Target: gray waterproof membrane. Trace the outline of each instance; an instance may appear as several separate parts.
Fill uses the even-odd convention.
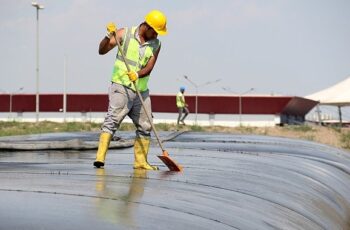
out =
[[[312,142],[283,138],[246,135],[195,133],[185,133],[164,144],[173,159],[184,167],[183,173],[169,172],[157,157],[161,152],[158,146],[152,144],[149,156],[149,163],[160,166],[160,171],[133,170],[133,148],[113,149],[108,152],[104,170],[92,167],[96,150],[80,151],[0,151],[0,229],[167,229],[340,229],[350,229],[350,158],[349,152]],[[51,140],[67,140],[66,134],[47,135]],[[99,135],[83,133],[84,140],[96,139]],[[126,138],[133,137],[132,133],[121,133]],[[32,136],[29,141],[39,140]],[[38,139],[45,140],[45,134]],[[78,133],[73,138],[80,137]]]

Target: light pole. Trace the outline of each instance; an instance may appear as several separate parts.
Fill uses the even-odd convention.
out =
[[[241,120],[242,114],[242,96],[245,94],[250,92],[254,90],[254,88],[250,88],[250,89],[241,93],[238,93],[239,99],[239,124],[241,127],[242,118]],[[234,92],[231,89],[224,87],[222,87],[222,89],[231,93],[233,93],[238,94]]]
[[[254,88],[250,88],[250,89],[240,94],[239,95],[239,123],[241,127],[241,122],[242,118],[241,120],[242,112],[242,96],[245,94],[254,90]]]
[[[221,79],[217,79],[213,81],[209,81],[203,84],[199,85],[195,83],[191,80],[190,80],[188,76],[184,75],[184,78],[188,81],[194,86],[196,91],[195,98],[195,125],[197,125],[197,121],[198,107],[198,88],[204,86],[216,83],[220,81],[221,81]]]
[[[39,10],[44,9],[44,6],[36,2],[32,2],[32,6],[36,8],[36,18],[37,22],[36,33],[36,122],[40,121],[39,120]]]
[[[67,57],[68,56],[64,55],[64,76],[63,80],[64,78],[63,87],[63,110],[64,118],[64,122],[66,122],[66,113],[67,101],[66,86],[67,70]]]

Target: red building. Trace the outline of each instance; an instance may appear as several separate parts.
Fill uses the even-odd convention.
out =
[[[198,114],[230,114],[253,115],[272,115],[279,116],[281,123],[296,123],[303,122],[306,114],[318,103],[315,101],[300,97],[282,96],[246,96],[210,95],[199,95],[197,99],[198,101],[197,110]],[[67,94],[67,112],[106,112],[108,105],[108,96],[105,94]],[[20,94],[16,95],[0,94],[0,112],[6,113],[10,111],[20,113],[35,112],[35,94]],[[152,111],[156,113],[177,113],[175,101],[175,95],[165,95],[156,94],[151,95],[152,105]],[[63,105],[63,94],[40,94],[40,112],[57,112],[62,111]],[[186,101],[189,105],[190,112],[195,113],[196,104],[196,96],[192,95],[186,95]]]

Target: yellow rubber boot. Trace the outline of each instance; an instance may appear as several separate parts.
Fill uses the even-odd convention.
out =
[[[134,154],[135,158],[134,165],[134,169],[139,169],[154,170],[158,170],[158,167],[154,166],[151,166],[147,161],[147,157],[149,149],[150,143],[150,139],[146,138],[136,138],[134,146]]]
[[[96,159],[94,163],[92,164],[96,167],[99,168],[103,166],[104,166],[105,159],[108,148],[111,140],[112,136],[110,133],[102,132],[100,136],[98,150],[96,155]]]

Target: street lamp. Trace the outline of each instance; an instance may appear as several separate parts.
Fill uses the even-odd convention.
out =
[[[197,121],[198,107],[198,88],[204,86],[216,83],[220,81],[221,81],[221,79],[217,79],[213,81],[209,81],[200,85],[199,85],[195,83],[191,80],[190,80],[188,76],[184,75],[184,78],[188,81],[194,86],[196,91],[195,98],[195,125],[197,125]]]
[[[39,10],[44,9],[44,6],[36,2],[32,2],[32,6],[36,8],[36,17],[37,21],[36,36],[36,122],[40,121],[39,120]]]
[[[242,96],[245,94],[250,92],[254,90],[254,88],[250,88],[250,89],[240,94],[239,95],[239,123],[241,127],[241,123],[242,109]]]
[[[242,118],[241,120],[242,114],[242,96],[245,94],[250,92],[254,90],[254,88],[250,88],[250,89],[241,93],[238,93],[239,99],[239,124],[241,127]],[[232,91],[230,88],[222,87],[222,89],[231,93],[233,93],[237,94],[237,93]]]
[[[68,56],[64,55],[64,76],[63,80],[64,78],[63,87],[63,110],[64,122],[66,122],[66,118],[67,102],[67,97],[66,88],[67,72],[67,57]]]

